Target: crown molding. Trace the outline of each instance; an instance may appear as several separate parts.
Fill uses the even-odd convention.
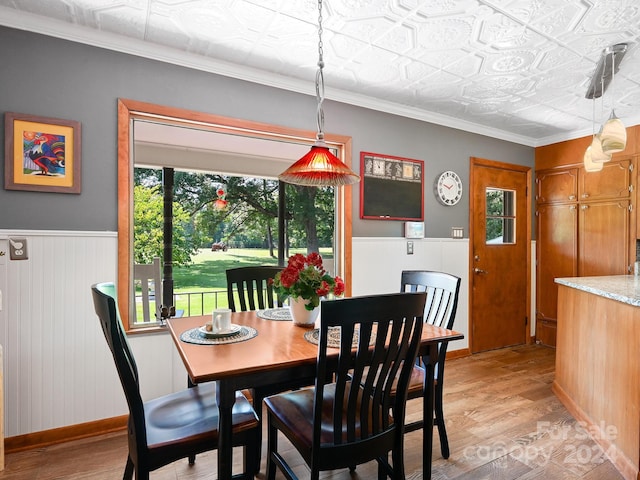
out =
[[[248,67],[217,60],[142,41],[92,29],[33,14],[29,14],[5,7],[0,7],[0,25],[84,44],[211,73],[307,95],[315,95],[312,88],[312,79],[305,81],[271,73]],[[542,140],[520,135],[456,118],[382,100],[342,90],[327,88],[325,94],[326,99],[413,119],[532,147],[546,144],[546,138]]]

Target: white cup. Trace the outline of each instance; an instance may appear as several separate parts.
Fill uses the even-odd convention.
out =
[[[215,309],[212,314],[212,333],[216,334],[219,333],[223,333],[229,331],[231,327],[231,309],[225,308],[221,308],[219,309]]]

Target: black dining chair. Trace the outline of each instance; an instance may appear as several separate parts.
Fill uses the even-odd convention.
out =
[[[456,314],[461,281],[459,277],[447,273],[435,271],[403,271],[401,275],[401,292],[427,292],[427,297],[424,318],[425,322],[447,329],[452,329]],[[434,424],[437,425],[443,458],[449,458],[450,453],[443,412],[443,392],[445,360],[448,342],[440,342],[438,346],[438,356],[435,367],[434,404]],[[424,361],[419,357],[413,370],[409,386],[408,399],[423,398],[424,380]],[[424,428],[424,423],[421,419],[405,425],[405,432],[409,432]]]
[[[233,311],[246,311],[269,308],[283,305],[282,301],[276,294],[273,287],[269,282],[283,268],[276,266],[252,266],[248,267],[241,267],[226,270],[228,306]]]
[[[194,464],[196,454],[216,449],[218,441],[218,407],[216,401],[216,382],[212,382],[143,402],[139,387],[139,376],[135,360],[129,346],[116,304],[116,291],[113,283],[100,283],[91,286],[95,311],[99,318],[105,338],[113,357],[129,408],[128,435],[129,451],[123,478],[129,480],[135,475],[136,480],[148,480],[150,472],[183,458],[189,458],[189,463]],[[237,392],[233,413],[233,446],[244,446],[244,473],[233,478],[254,478],[255,454],[255,444],[259,438],[259,420],[251,405],[241,392]]]
[[[320,471],[347,468],[354,469],[356,465],[375,460],[378,462],[378,478],[404,479],[403,453],[405,409],[409,382],[421,339],[426,293],[399,293],[395,294],[352,298],[322,302],[322,307],[315,387],[270,396],[265,399],[268,423],[267,479],[274,480],[278,467],[289,480],[297,478],[290,465],[278,449],[279,431],[288,439],[310,468],[312,480],[318,480]],[[339,331],[339,349],[330,347],[329,338],[337,334],[332,329]]]
[[[278,266],[252,266],[250,267],[240,267],[226,270],[227,284],[227,292],[229,307],[233,311],[244,311],[261,310],[267,308],[282,307],[283,303],[274,290],[269,280],[274,278],[283,268]],[[267,386],[252,388],[251,393],[254,407],[260,419],[262,419],[262,402],[266,396],[288,390],[312,385],[315,377],[306,377],[288,380]],[[259,441],[256,445],[257,450],[255,456],[257,464],[256,471],[260,470],[262,438],[260,433]]]

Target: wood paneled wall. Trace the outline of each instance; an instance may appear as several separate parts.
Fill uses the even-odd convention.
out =
[[[562,166],[580,164],[583,160],[584,153],[586,149],[590,144],[592,140],[591,136],[575,139],[535,148],[535,171]],[[614,154],[613,158],[620,158],[636,154],[640,154],[640,125],[627,127],[627,144],[626,148],[622,153]]]

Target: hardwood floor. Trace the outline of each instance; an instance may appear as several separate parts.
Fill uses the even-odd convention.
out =
[[[532,345],[499,350],[447,361],[445,378],[445,411],[451,454],[447,461],[441,457],[436,433],[434,439],[433,480],[477,480],[481,479],[518,480],[550,479],[617,480],[622,479],[601,450],[570,415],[551,391],[554,369],[555,350],[542,346]],[[0,473],[0,479],[23,480],[83,479],[110,480],[122,478],[127,449],[125,435],[120,433],[7,455],[5,471]],[[152,473],[152,480],[188,480],[217,478],[214,452],[198,456],[194,467],[189,467],[186,461],[179,461]],[[421,480],[421,432],[406,434],[405,464],[408,480]],[[376,478],[375,463],[358,466],[353,476],[347,470],[323,473],[322,478],[337,480]],[[294,468],[302,478],[307,478],[307,469],[294,451],[289,451],[287,457],[298,466]],[[415,400],[409,407],[409,414],[419,415],[422,409]],[[262,472],[258,478],[264,478],[264,454]]]

